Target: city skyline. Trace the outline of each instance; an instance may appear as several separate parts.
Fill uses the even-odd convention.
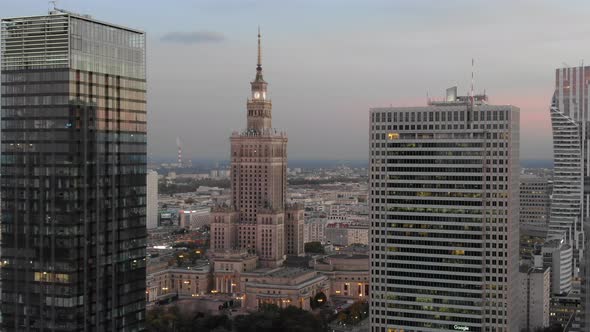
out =
[[[283,331],[428,332],[440,331],[547,332],[590,332],[590,257],[586,251],[590,226],[590,66],[563,57],[584,57],[588,24],[583,14],[590,4],[564,7],[547,0],[511,2],[372,0],[365,2],[342,0],[280,2],[265,0],[138,1],[134,2],[54,0],[45,4],[0,4],[4,16],[0,21],[1,120],[0,329],[7,332],[140,331]]]
[[[377,0],[361,6],[352,2],[335,2],[283,4],[261,1],[203,1],[190,4],[174,1],[162,9],[157,2],[143,2],[139,15],[128,17],[125,13],[137,4],[106,1],[97,3],[61,0],[58,7],[85,14],[90,13],[97,19],[135,26],[146,31],[149,86],[149,156],[153,159],[176,159],[176,136],[182,137],[185,159],[228,159],[227,127],[239,129],[238,116],[246,96],[245,90],[254,48],[250,41],[259,23],[266,38],[267,71],[276,81],[271,97],[279,110],[276,121],[280,128],[286,128],[291,139],[290,160],[313,159],[366,159],[366,108],[393,105],[425,105],[427,92],[434,98],[446,87],[458,84],[461,94],[469,90],[472,58],[475,58],[475,86],[478,93],[484,90],[494,97],[492,103],[518,105],[522,111],[522,159],[552,159],[550,120],[548,113],[554,78],[551,72],[565,61],[571,66],[578,66],[581,60],[568,54],[584,54],[583,43],[579,43],[588,25],[575,18],[588,6],[580,2],[576,14],[547,2],[523,2],[499,6],[486,3],[473,4],[461,1],[443,5],[433,2],[417,5],[402,1],[391,4]],[[2,3],[4,17],[44,13],[48,8],[46,2]],[[556,19],[567,15],[567,20]]]

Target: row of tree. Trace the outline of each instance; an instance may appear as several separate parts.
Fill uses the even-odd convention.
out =
[[[268,331],[297,332],[322,332],[327,331],[327,324],[319,317],[307,311],[291,306],[283,309],[273,305],[268,305],[263,307],[257,312],[245,315],[239,315],[232,319],[226,315],[209,315],[201,313],[188,314],[183,312],[176,306],[168,307],[157,307],[148,311],[146,319],[147,330],[153,332],[191,332],[196,331],[235,332],[264,332]]]
[[[178,193],[187,192],[192,192],[196,191],[198,187],[203,186],[209,187],[230,188],[230,179],[202,179],[198,180],[194,179],[177,179],[175,183],[168,183],[165,181],[160,181],[158,186],[158,190],[159,194],[168,194],[170,195]]]

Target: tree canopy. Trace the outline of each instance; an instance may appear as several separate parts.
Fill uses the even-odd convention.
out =
[[[319,242],[308,242],[304,244],[304,249],[305,253],[312,253],[321,254],[325,253],[325,251],[323,245]]]
[[[265,305],[257,312],[245,315],[236,316],[233,320],[225,315],[209,315],[201,313],[185,314],[177,306],[167,307],[157,307],[148,311],[146,323],[148,331],[153,332],[191,332],[195,331],[238,332],[269,332],[273,331],[292,332],[322,332],[327,331],[327,325],[317,316],[307,311],[292,306],[282,309],[273,305]]]

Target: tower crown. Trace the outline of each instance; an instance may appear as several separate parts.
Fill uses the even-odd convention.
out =
[[[251,82],[251,99],[248,100],[247,108],[248,112],[247,121],[247,129],[260,132],[266,129],[271,129],[271,104],[267,97],[267,82],[263,79],[261,55],[261,37],[260,28],[258,28],[258,47],[257,58],[256,75],[254,81]]]
[[[262,58],[261,53],[262,53],[261,48],[261,39],[260,26],[258,29],[258,47],[257,60],[256,73],[255,80],[251,84],[252,96],[252,100],[266,100],[266,92],[267,84],[264,80],[263,77],[261,59]]]

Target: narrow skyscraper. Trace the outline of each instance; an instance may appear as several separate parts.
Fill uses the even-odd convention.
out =
[[[224,252],[243,249],[257,255],[260,266],[271,267],[281,266],[287,255],[303,255],[303,206],[286,204],[287,172],[287,135],[272,127],[272,104],[267,93],[267,83],[263,77],[261,55],[261,36],[259,31],[258,38],[258,53],[255,79],[251,83],[251,95],[247,102],[247,126],[243,132],[234,132],[231,138],[231,185],[232,193],[231,206],[212,209],[211,228],[211,249],[216,252]]]
[[[488,105],[486,96],[457,96],[456,87],[447,90],[447,100],[438,102],[430,101],[427,107],[373,108],[370,112],[370,203],[371,291],[370,307],[371,331],[376,332],[409,331],[519,331],[518,299],[519,210],[519,109],[509,105]]]
[[[2,199],[2,307],[2,331],[139,331],[144,329],[146,278],[145,264],[146,226],[146,111],[145,36],[143,32],[96,20],[88,16],[54,9],[47,15],[3,19],[1,23],[2,129],[1,191]]]

